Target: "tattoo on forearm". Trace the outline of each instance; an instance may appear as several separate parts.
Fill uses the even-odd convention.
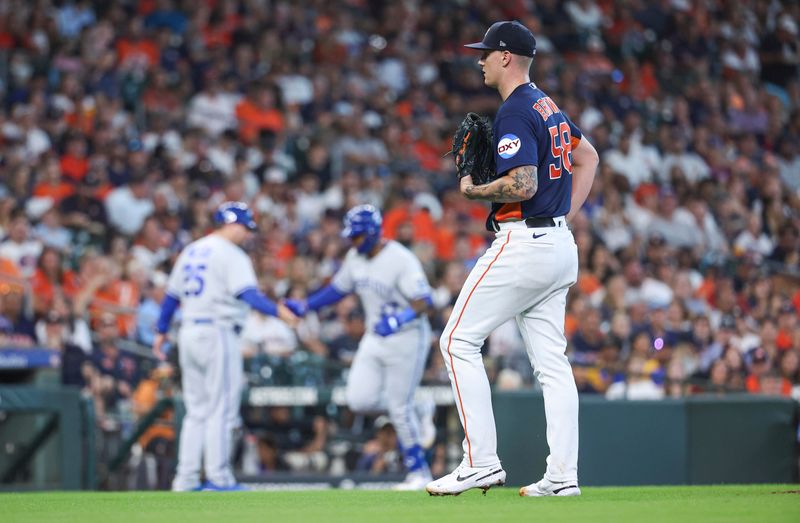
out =
[[[465,195],[471,199],[480,199],[503,203],[524,201],[530,199],[538,189],[538,167],[530,165],[516,167],[507,175],[487,184],[478,186],[472,185],[465,188]]]

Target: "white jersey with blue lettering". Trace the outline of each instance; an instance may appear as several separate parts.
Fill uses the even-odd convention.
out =
[[[182,491],[195,489],[199,485],[202,465],[207,480],[221,487],[231,486],[236,482],[229,461],[233,430],[239,425],[239,412],[242,378],[242,362],[239,329],[244,323],[249,306],[236,297],[244,290],[256,287],[256,279],[251,260],[240,247],[217,234],[210,234],[188,245],[179,256],[170,275],[167,288],[169,294],[181,301],[182,323],[178,340],[182,390],[186,410],[181,431],[177,471],[173,483],[173,489]]]
[[[170,275],[167,287],[167,293],[180,300],[183,320],[186,322],[195,320],[212,319],[217,322],[244,324],[249,306],[236,297],[243,291],[249,288],[256,288],[257,282],[251,260],[239,246],[216,234],[210,234],[188,245],[179,256]]]
[[[351,248],[347,254],[341,268],[332,279],[332,285],[342,293],[356,293],[361,300],[365,313],[368,332],[372,332],[381,315],[399,312],[408,307],[411,301],[430,295],[431,291],[427,278],[420,262],[411,251],[396,241],[388,240],[375,257],[369,258],[358,254],[355,248]],[[416,327],[421,320],[418,318],[402,327],[408,329]]]
[[[403,325],[398,332],[385,337],[375,334],[374,329],[382,314],[398,313],[409,306],[410,302],[430,295],[431,290],[421,263],[411,251],[397,242],[388,240],[377,254],[371,258],[359,255],[355,248],[348,251],[342,266],[330,283],[342,293],[357,293],[362,303],[366,318],[366,329],[350,369],[346,391],[347,404],[353,412],[387,411],[396,431],[402,448],[410,452],[432,444],[435,431],[432,421],[424,425],[417,413],[414,394],[423,374],[430,347],[431,329],[427,316],[423,315]],[[422,429],[429,425],[428,431]]]

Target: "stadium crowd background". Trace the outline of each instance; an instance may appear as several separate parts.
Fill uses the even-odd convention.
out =
[[[304,295],[324,284],[335,271],[347,247],[338,236],[343,212],[356,203],[372,203],[385,211],[385,235],[410,246],[423,262],[435,291],[432,324],[441,330],[466,275],[487,244],[484,206],[460,197],[448,152],[453,129],[468,110],[490,115],[500,105],[495,92],[482,85],[476,56],[461,44],[479,40],[491,21],[516,18],[532,29],[539,42],[531,76],[592,140],[602,159],[590,197],[572,226],[580,251],[581,277],[568,298],[569,351],[580,391],[615,398],[655,398],[738,391],[800,397],[800,99],[798,27],[800,4],[792,1],[640,0],[373,2],[365,0],[264,1],[260,0],[0,1],[0,346],[55,348],[63,353],[62,381],[81,387],[94,398],[101,428],[119,430],[120,409],[139,416],[170,388],[169,370],[155,369],[130,344],[149,345],[170,264],[184,245],[211,230],[210,213],[223,200],[246,200],[258,214],[259,233],[250,248],[263,290],[276,299]],[[365,325],[356,299],[349,298],[292,331],[273,318],[251,317],[246,329],[248,383],[329,387],[341,383]],[[261,427],[249,471],[331,466],[323,455],[335,424],[324,414],[276,408],[249,413],[249,425]],[[492,384],[505,389],[536,386],[514,322],[497,329],[484,348]],[[390,428],[379,418],[377,434],[352,466],[378,471],[398,466]],[[433,347],[423,383],[449,384],[437,347]]]

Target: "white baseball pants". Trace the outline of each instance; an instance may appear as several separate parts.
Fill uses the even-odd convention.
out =
[[[471,467],[498,465],[496,431],[489,384],[480,351],[484,341],[493,330],[511,318],[515,318],[520,329],[534,373],[543,390],[547,426],[546,434],[550,451],[545,478],[554,481],[577,481],[578,435],[578,396],[570,364],[565,354],[567,344],[564,332],[566,298],[568,290],[577,280],[578,264],[577,248],[574,239],[563,218],[556,218],[557,227],[527,228],[524,222],[503,223],[491,246],[478,261],[466,280],[440,340],[440,346],[448,371],[465,437],[463,443],[464,463]]]
[[[366,412],[387,411],[390,419],[397,433],[399,442],[405,449],[420,444],[420,427],[414,404],[414,395],[423,373],[430,348],[430,326],[427,320],[415,320],[418,325],[386,337],[381,337],[373,333],[366,333],[360,343],[349,373],[346,391],[347,405],[355,412]]]
[[[181,367],[183,400],[186,410],[181,429],[177,470],[172,490],[190,490],[200,484],[201,463],[205,464],[205,478],[218,486],[229,486],[236,483],[230,465],[232,431],[239,425],[239,413],[243,368],[239,337],[230,326],[211,323],[195,324],[186,322],[179,332],[179,358]]]

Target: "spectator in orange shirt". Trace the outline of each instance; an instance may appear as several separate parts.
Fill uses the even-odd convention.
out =
[[[151,81],[142,94],[142,103],[145,109],[148,113],[148,118],[156,118],[153,122],[153,128],[158,123],[167,123],[167,116],[176,114],[182,108],[182,100],[179,92],[171,81],[169,74],[163,68],[159,68],[150,73]]]
[[[577,332],[578,326],[588,306],[586,298],[582,295],[575,293],[569,297],[569,302],[565,317],[565,335],[569,340]]]
[[[779,361],[779,369],[781,377],[781,391],[786,395],[790,395],[793,388],[800,386],[800,354],[795,350],[789,350],[781,354]]]
[[[778,332],[776,340],[776,345],[779,350],[784,351],[790,349],[793,343],[793,338],[794,332],[797,327],[797,314],[795,308],[790,302],[786,302],[781,307],[778,318]]]
[[[623,79],[620,85],[621,92],[626,94],[639,101],[643,101],[652,97],[659,91],[659,86],[657,78],[655,77],[653,65],[647,62],[640,64],[634,58],[627,58],[622,68],[624,75]]]
[[[413,153],[422,170],[432,172],[437,172],[442,170],[443,156],[450,148],[449,139],[444,139],[440,136],[438,127],[432,121],[424,121],[421,127],[421,132],[418,138],[414,142],[412,146]],[[449,158],[445,160],[449,168]]]
[[[237,2],[224,2],[214,7],[208,18],[208,22],[206,26],[202,28],[202,32],[206,47],[210,48],[216,46],[220,46],[224,48],[230,47],[233,41],[234,32],[238,29],[242,22],[242,18],[236,11]]]
[[[62,292],[66,282],[74,278],[72,271],[65,269],[62,254],[57,250],[51,247],[45,247],[40,256],[31,283],[33,294],[33,299],[34,311],[38,314],[43,315],[52,307],[54,295],[57,291]]]
[[[770,378],[770,374],[772,369],[769,354],[762,347],[758,347],[751,350],[748,354],[748,366],[749,372],[746,379],[745,384],[747,392],[752,393],[764,393],[768,394],[774,391],[775,387]]]
[[[95,269],[83,283],[75,299],[75,309],[78,314],[83,311],[88,311],[92,326],[96,327],[100,318],[104,315],[112,314],[116,319],[117,327],[121,335],[127,337],[133,335],[135,328],[135,316],[139,299],[139,290],[133,282],[121,278],[121,271],[118,265],[109,257],[101,257],[94,261]]]
[[[449,261],[456,259],[458,253],[464,253],[467,260],[471,259],[485,248],[486,242],[483,232],[482,225],[478,222],[473,221],[469,216],[451,207],[444,207],[442,218],[434,227],[436,255],[438,260]]]
[[[87,145],[85,139],[80,135],[76,134],[69,137],[66,142],[65,153],[61,158],[60,163],[61,171],[65,177],[74,182],[80,182],[89,170],[89,162],[87,158]]]
[[[62,170],[55,156],[52,155],[43,160],[42,170],[40,173],[40,180],[35,186],[33,190],[33,196],[38,197],[50,197],[53,201],[54,205],[58,205],[63,199],[73,194],[75,190],[74,185],[63,180],[62,174]]]
[[[148,70],[157,64],[160,59],[160,52],[155,42],[151,39],[145,37],[142,18],[138,17],[134,17],[130,19],[128,29],[128,35],[118,40],[116,47],[118,55],[118,62],[122,70]]]
[[[795,307],[795,311],[800,309],[800,288],[798,288],[796,292],[794,294],[791,301],[792,305]]]
[[[239,122],[239,130],[241,139],[247,143],[253,143],[261,130],[266,130],[278,133],[284,129],[284,120],[280,109],[280,100],[277,89],[273,86],[261,84],[253,87],[246,98],[239,102],[236,108],[236,116]]]
[[[436,237],[436,227],[428,209],[414,204],[411,192],[407,190],[403,190],[399,195],[395,205],[388,211],[384,215],[383,228],[385,237],[391,239],[397,239],[400,235],[400,230],[403,225],[407,223],[412,226],[413,242],[426,242],[435,243]]]
[[[0,256],[0,294],[5,294],[9,292],[17,292],[22,293],[25,286],[25,281],[18,267],[12,260]]]

